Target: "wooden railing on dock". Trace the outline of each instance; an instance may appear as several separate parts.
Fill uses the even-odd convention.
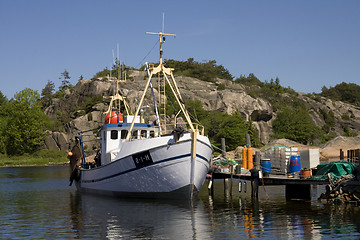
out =
[[[340,160],[346,160],[356,165],[358,165],[360,158],[360,149],[353,149],[347,150],[347,155],[345,158],[344,152],[341,148],[340,151]]]

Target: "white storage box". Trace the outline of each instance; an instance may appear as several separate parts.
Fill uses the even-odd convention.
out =
[[[318,164],[320,163],[319,158],[319,149],[304,149],[300,151],[300,155],[301,167],[303,168],[307,168],[309,169],[317,167]]]

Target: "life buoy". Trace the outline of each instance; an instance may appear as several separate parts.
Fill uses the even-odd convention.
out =
[[[123,121],[123,117],[119,110],[115,109],[111,111],[106,115],[105,120],[105,124],[116,123],[122,123]]]

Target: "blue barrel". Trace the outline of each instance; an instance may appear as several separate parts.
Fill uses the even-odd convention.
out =
[[[290,157],[289,168],[289,173],[293,173],[300,172],[301,168],[300,156],[292,156]]]
[[[270,173],[271,171],[271,164],[270,159],[262,159],[261,162],[261,168],[263,173]]]

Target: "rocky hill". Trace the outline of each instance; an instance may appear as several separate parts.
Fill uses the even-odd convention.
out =
[[[107,108],[106,103],[97,103],[89,107],[85,110],[80,107],[87,103],[91,103],[90,99],[101,99],[102,96],[109,96],[114,94],[116,84],[112,81],[101,79],[87,79],[79,81],[73,89],[65,90],[62,98],[56,98],[52,99],[52,104],[46,108],[45,112],[51,119],[55,120],[61,117],[68,119],[60,132],[49,132],[45,142],[46,147],[52,149],[68,150],[72,143],[72,139],[81,132],[87,131],[88,136],[85,138],[86,146],[89,151],[96,147],[95,141],[95,136],[89,136],[96,133],[95,129],[103,124],[105,117],[103,113]],[[184,99],[199,100],[206,111],[216,110],[230,114],[236,111],[240,112],[246,120],[252,120],[259,134],[260,140],[263,145],[269,143],[272,130],[272,122],[276,118],[276,114],[271,103],[264,98],[258,97],[256,98],[247,93],[247,86],[232,82],[228,80],[217,79],[216,82],[208,82],[189,77],[177,76],[177,82]],[[334,102],[326,98],[298,93],[296,98],[311,109],[310,114],[315,124],[321,127],[326,124],[322,113],[325,109],[333,113],[335,123],[332,127],[332,132],[339,136],[343,133],[345,127],[356,133],[360,133],[360,108],[355,106],[338,101]],[[144,73],[137,71],[130,72],[131,79],[121,85],[121,94],[125,96],[130,106],[130,111],[134,111],[145,84]],[[152,104],[152,98],[146,98],[144,106]],[[148,120],[155,120],[154,116],[147,112],[146,116]],[[153,81],[156,95],[156,81]],[[286,98],[286,92],[280,96]],[[220,84],[225,87],[219,88]]]

